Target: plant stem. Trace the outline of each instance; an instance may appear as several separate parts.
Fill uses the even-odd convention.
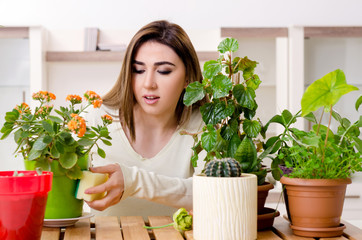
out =
[[[152,227],[148,226],[144,226],[144,228],[149,229],[157,229],[166,227],[171,226],[173,226],[174,223],[169,223],[171,224],[167,224],[165,225]]]
[[[324,108],[323,110],[318,124],[316,135],[318,136],[321,123],[324,113]]]
[[[322,163],[324,162],[325,154],[325,150],[327,146],[328,139],[330,128],[331,121],[332,115],[332,111],[333,111],[332,107],[334,106],[331,105],[329,120],[327,131],[326,136],[324,148],[323,150]]]

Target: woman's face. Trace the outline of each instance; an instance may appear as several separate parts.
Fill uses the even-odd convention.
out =
[[[133,63],[132,85],[137,104],[144,113],[156,116],[166,116],[170,114],[175,114],[175,110],[180,96],[183,90],[186,86],[185,74],[185,67],[182,61],[174,51],[170,47],[156,42],[150,41],[142,44],[136,53]]]

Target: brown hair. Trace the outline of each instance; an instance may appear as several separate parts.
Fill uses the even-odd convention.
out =
[[[130,42],[126,50],[120,74],[117,81],[113,87],[103,98],[103,103],[107,106],[112,108],[119,109],[119,118],[129,129],[132,140],[135,140],[135,128],[134,123],[133,108],[136,100],[132,88],[132,62],[134,59],[135,55],[142,44],[148,41],[154,41],[165,45],[174,50],[184,63],[186,71],[186,78],[187,84],[197,81],[202,82],[202,75],[201,70],[196,52],[187,34],[179,25],[171,23],[164,20],[152,22],[141,28],[134,36]],[[192,111],[199,108],[202,103],[201,101],[187,108],[183,103],[185,89],[181,94],[175,112],[176,113],[179,126],[187,123],[190,118]]]

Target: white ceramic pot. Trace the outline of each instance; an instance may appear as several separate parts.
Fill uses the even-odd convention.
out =
[[[242,174],[242,177],[233,177],[229,178],[217,177],[209,177],[198,175],[194,175],[193,180],[193,235],[195,240],[252,240],[257,239],[257,177],[252,174]]]

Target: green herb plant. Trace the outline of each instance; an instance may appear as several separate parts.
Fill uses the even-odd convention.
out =
[[[102,124],[92,127],[86,126],[86,122],[84,118],[80,116],[88,107],[92,105],[96,108],[100,107],[102,103],[102,99],[97,94],[92,91],[87,91],[84,95],[86,105],[82,106],[82,98],[77,95],[68,95],[67,100],[70,102],[69,107],[60,107],[60,109],[54,109],[50,102],[56,99],[55,95],[49,92],[41,91],[33,94],[33,99],[40,103],[33,112],[25,102],[16,106],[13,110],[6,113],[5,118],[5,122],[1,130],[2,135],[0,139],[4,139],[13,133],[17,147],[14,153],[21,154],[25,161],[33,163],[35,169],[40,168],[46,171],[52,171],[59,175],[65,175],[71,179],[80,179],[82,176],[82,169],[87,169],[87,163],[89,152],[96,145],[98,154],[105,159],[106,153],[98,146],[98,141],[102,141],[106,145],[111,145],[108,127],[112,122],[112,118],[108,115],[102,116]],[[52,115],[54,111],[57,115]]]
[[[262,145],[257,138],[262,129],[260,121],[254,119],[258,105],[255,100],[256,95],[255,92],[258,88],[261,82],[258,75],[253,72],[258,63],[249,59],[246,57],[242,58],[238,57],[233,58],[232,54],[237,51],[239,46],[237,40],[232,38],[226,38],[219,44],[218,49],[220,56],[217,60],[212,60],[205,62],[203,70],[203,82],[194,82],[188,85],[184,97],[184,105],[189,106],[205,98],[207,99],[207,103],[200,107],[201,114],[205,125],[201,132],[195,133],[183,133],[192,135],[195,141],[193,148],[194,153],[191,159],[193,166],[197,166],[197,162],[201,151],[205,150],[207,154],[204,160],[206,163],[214,159],[233,158],[237,160],[240,164],[244,173],[255,173],[258,177],[258,184],[263,184],[265,180],[266,170],[262,168],[262,159],[265,155],[257,155],[258,151],[262,149]],[[201,139],[198,138],[201,133]]]
[[[267,131],[269,124],[274,123],[280,124],[284,127],[284,131],[280,135],[272,137],[264,144],[265,151],[272,159],[272,172],[273,176],[276,180],[280,179],[282,173],[279,167],[283,163],[289,170],[288,177],[310,179],[326,179],[349,178],[353,172],[362,171],[362,141],[360,138],[360,129],[362,126],[362,115],[357,121],[353,123],[348,119],[341,116],[333,109],[334,106],[343,95],[358,89],[357,87],[347,84],[344,71],[337,69],[312,83],[306,90],[301,100],[301,110],[294,115],[285,109],[280,115],[273,116],[264,127],[263,131]],[[311,130],[306,131],[292,127],[299,117],[303,117],[314,125]],[[328,126],[321,124],[324,111],[328,114]],[[339,124],[335,133],[331,129],[331,122],[333,118]],[[318,121],[313,112],[322,107],[323,111]],[[362,102],[362,96],[360,96],[355,103],[355,109],[358,110]]]

